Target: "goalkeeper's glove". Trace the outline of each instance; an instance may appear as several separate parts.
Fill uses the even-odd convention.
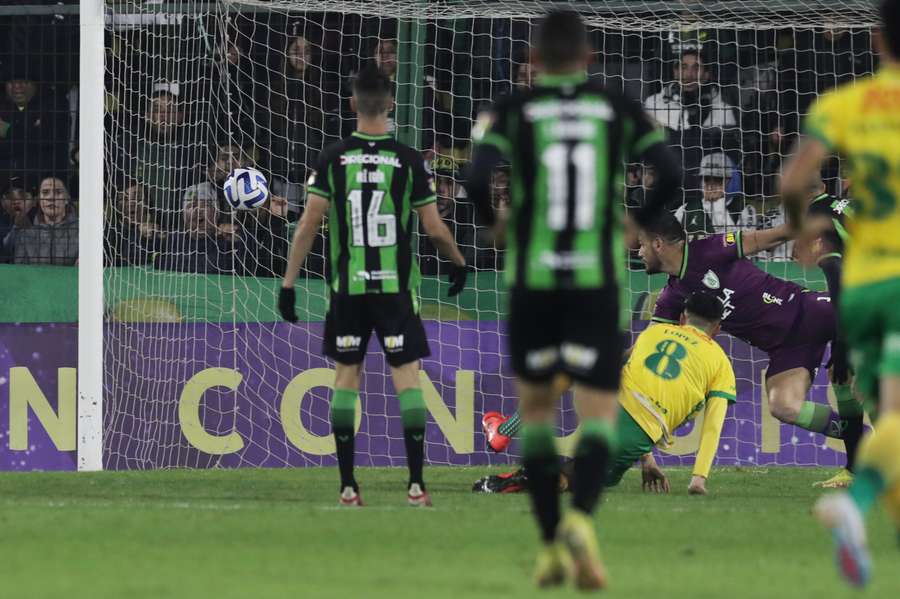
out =
[[[278,304],[278,309],[282,317],[285,321],[293,323],[299,321],[295,310],[296,293],[293,287],[289,288],[281,287],[279,291]]]
[[[451,263],[448,275],[448,280],[450,284],[450,288],[448,292],[448,297],[452,297],[457,295],[464,289],[466,282],[468,270],[467,265],[456,265]]]

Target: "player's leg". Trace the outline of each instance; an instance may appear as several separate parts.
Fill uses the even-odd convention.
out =
[[[811,385],[812,377],[809,369],[805,365],[784,370],[768,377],[766,381],[767,395],[770,413],[780,421],[814,432],[820,433],[833,438],[842,438],[841,418],[830,406],[806,400]],[[804,348],[790,348],[801,353]],[[774,356],[769,364],[775,364]],[[779,352],[790,351],[786,349]]]
[[[430,355],[428,344],[424,327],[418,315],[417,304],[410,293],[378,295],[370,304],[372,321],[375,331],[390,366],[400,408],[409,473],[407,488],[408,503],[413,506],[431,506],[431,500],[426,490],[423,478],[425,428],[426,424],[426,409],[419,381],[419,360]]]
[[[431,506],[431,500],[426,490],[423,474],[424,464],[424,443],[427,412],[419,380],[419,362],[417,360],[398,366],[391,366],[392,377],[399,402],[409,474],[407,487],[409,504],[415,506]]]
[[[615,456],[612,460],[607,472],[605,487],[613,487],[618,485],[625,473],[644,455],[651,451],[656,444],[637,423],[626,410],[620,407],[616,419],[616,435],[618,447]]]
[[[336,294],[330,298],[323,338],[323,354],[335,360],[336,377],[331,399],[330,416],[335,443],[341,482],[341,505],[362,505],[359,493],[359,488],[353,473],[356,406],[358,402],[361,368],[372,326],[367,321],[364,306],[367,297]]]

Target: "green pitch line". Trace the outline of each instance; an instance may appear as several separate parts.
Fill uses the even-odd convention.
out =
[[[533,597],[530,575],[537,537],[525,496],[474,496],[469,490],[473,481],[487,472],[480,468],[430,468],[427,479],[437,507],[427,511],[405,507],[405,469],[361,469],[358,477],[367,507],[360,510],[337,509],[337,473],[332,469],[132,472],[79,475],[58,473],[0,474],[0,567],[4,597],[52,598],[278,598]],[[809,486],[830,472],[799,469],[714,470],[709,485],[711,497],[687,497],[689,470],[670,470],[674,493],[669,496],[642,495],[638,472],[630,471],[619,488],[607,494],[596,520],[611,578],[609,598],[726,599],[780,597],[838,598],[859,596],[843,588],[832,568],[829,539],[815,526],[808,509],[819,492]],[[880,512],[869,522],[877,569],[868,597],[891,597],[900,586],[899,554],[887,519]],[[540,593],[540,597],[573,596],[572,589]]]

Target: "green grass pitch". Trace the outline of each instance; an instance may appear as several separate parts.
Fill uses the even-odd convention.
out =
[[[405,506],[405,469],[359,469],[358,476],[367,508],[338,508],[335,469],[249,470],[0,474],[0,585],[3,597],[42,598],[376,598],[551,597],[576,594],[572,588],[538,592],[529,581],[538,538],[525,495],[489,496],[472,494],[469,487],[486,469],[433,467],[426,472],[436,508],[416,510]],[[829,540],[808,513],[818,492],[810,484],[830,471],[799,469],[720,469],[713,472],[707,497],[687,497],[688,470],[669,469],[674,491],[670,496],[642,495],[637,471],[630,472],[620,487],[606,495],[596,520],[611,581],[606,597],[684,599],[894,597],[900,587],[900,555],[894,530],[880,509],[868,522],[876,567],[873,585],[863,596],[843,586],[834,571]]]

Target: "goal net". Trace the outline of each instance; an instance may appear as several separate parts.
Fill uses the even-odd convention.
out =
[[[318,237],[297,285],[299,324],[282,323],[273,307],[291,235],[305,204],[304,182],[322,147],[351,133],[356,123],[349,105],[349,80],[362,65],[373,61],[395,80],[396,105],[390,117],[393,134],[423,152],[435,176],[439,210],[475,272],[467,290],[456,298],[446,298],[445,265],[425,238],[416,243],[424,277],[420,297],[433,356],[423,361],[422,381],[429,412],[425,454],[431,464],[502,464],[516,457],[487,452],[479,421],[486,411],[514,412],[516,401],[504,348],[504,292],[496,277],[504,259],[475,221],[461,184],[462,169],[471,153],[471,126],[477,112],[499,96],[531,85],[538,74],[528,61],[530,35],[547,3],[522,0],[418,1],[298,1],[108,2],[105,145],[105,294],[106,300],[104,461],[107,468],[298,466],[335,464],[328,420],[328,389],[334,375],[320,351],[326,302],[324,230]],[[639,100],[664,127],[685,168],[684,193],[674,209],[692,235],[771,226],[782,220],[773,184],[811,102],[825,90],[870,73],[877,63],[870,39],[877,15],[868,1],[664,2],[611,0],[560,3],[584,14],[595,50],[589,74]],[[728,413],[718,464],[833,465],[843,461],[839,451],[822,437],[779,424],[768,416],[763,397],[765,355],[727,336],[721,338],[738,374],[739,401]],[[373,351],[365,361],[357,450],[357,465],[400,465],[404,460],[399,410],[383,357]],[[231,212],[223,200],[222,179],[236,166],[255,166],[267,176],[273,200],[253,212]],[[633,333],[643,328],[663,279],[649,276],[632,260],[628,274]],[[821,275],[793,264],[788,247],[762,257],[763,268],[816,289],[825,288]],[[659,455],[666,464],[690,463],[700,433],[696,423],[679,430],[676,444]],[[631,163],[621,203],[638,205],[654,176],[650,170]],[[509,201],[508,172],[500,167],[492,179],[495,204]],[[843,196],[847,190],[836,163],[825,170],[829,192]],[[576,419],[567,396],[560,415],[560,436],[569,439]],[[827,402],[827,388],[820,372],[812,398]]]

